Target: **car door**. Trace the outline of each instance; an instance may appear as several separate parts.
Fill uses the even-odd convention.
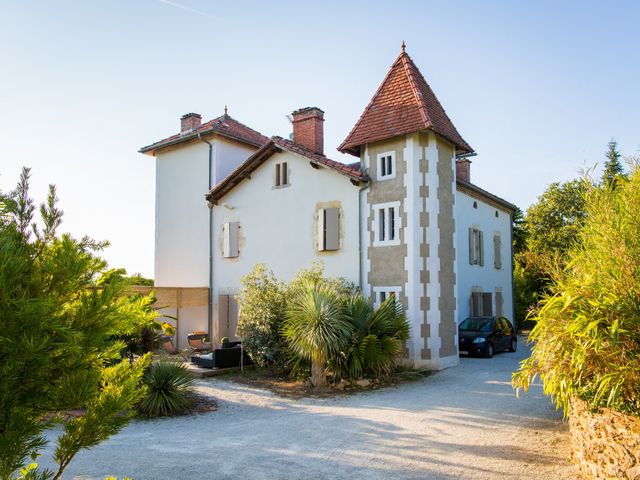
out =
[[[508,348],[508,344],[506,344],[508,338],[505,333],[506,327],[503,317],[497,317],[494,323],[494,351],[498,352]]]

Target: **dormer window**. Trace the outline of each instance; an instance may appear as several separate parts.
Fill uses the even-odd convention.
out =
[[[274,187],[283,187],[289,185],[288,165],[286,161],[281,163],[275,163],[275,172]]]
[[[396,169],[395,152],[386,152],[377,155],[377,176],[378,180],[385,180],[395,178],[396,173]]]

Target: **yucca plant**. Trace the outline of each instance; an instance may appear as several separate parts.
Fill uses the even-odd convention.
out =
[[[297,359],[311,363],[311,382],[314,387],[321,386],[326,384],[327,363],[331,360],[339,357],[346,347],[352,332],[352,327],[343,314],[340,302],[335,290],[323,282],[309,280],[305,282],[297,289],[288,304],[285,321],[282,328],[282,334],[293,357]]]
[[[149,417],[172,416],[186,412],[193,405],[190,395],[193,391],[194,378],[184,365],[176,362],[166,361],[160,361],[151,365],[144,375],[143,382],[147,388],[147,396],[138,404],[138,411],[144,416]]]
[[[531,357],[525,360],[513,378],[514,386],[526,390],[538,374],[543,382],[545,393],[552,396],[558,407],[563,407],[566,416],[573,396],[582,399],[594,410],[606,406],[626,413],[640,415],[640,170],[635,166],[628,180],[599,188],[589,184],[586,198],[587,216],[577,243],[570,252],[566,269],[557,274],[549,295],[543,300],[536,316],[537,324],[530,336],[534,343]]]
[[[388,373],[393,367],[400,354],[409,336],[410,329],[403,306],[396,300],[395,296],[389,296],[376,311],[361,294],[355,294],[344,304],[344,316],[353,326],[353,333],[342,363],[343,372],[350,378],[359,378],[365,375],[379,376]]]

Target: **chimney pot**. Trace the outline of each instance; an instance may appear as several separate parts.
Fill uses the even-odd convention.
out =
[[[305,107],[292,112],[293,134],[293,141],[298,144],[303,146],[321,155],[324,155],[324,135],[323,131],[324,111],[316,107]]]
[[[471,161],[464,158],[456,160],[456,178],[470,183],[470,169]]]
[[[202,118],[200,114],[194,113],[187,113],[181,117],[181,132],[185,132],[190,131],[201,126],[201,122]]]

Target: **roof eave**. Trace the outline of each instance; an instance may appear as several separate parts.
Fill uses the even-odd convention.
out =
[[[481,188],[476,185],[458,178],[456,182],[457,187],[461,187],[464,189],[470,190],[475,193],[490,200],[495,203],[501,206],[507,210],[513,212],[519,208],[517,206],[487,191]]]
[[[148,146],[142,148],[137,152],[144,154],[154,156],[157,151],[191,140],[198,138],[199,135],[208,135],[212,134],[227,138],[241,143],[259,148],[263,146],[264,144],[245,139],[235,135],[231,135],[220,131],[214,127],[207,129],[199,132],[195,131],[175,139],[166,143],[157,142]]]

